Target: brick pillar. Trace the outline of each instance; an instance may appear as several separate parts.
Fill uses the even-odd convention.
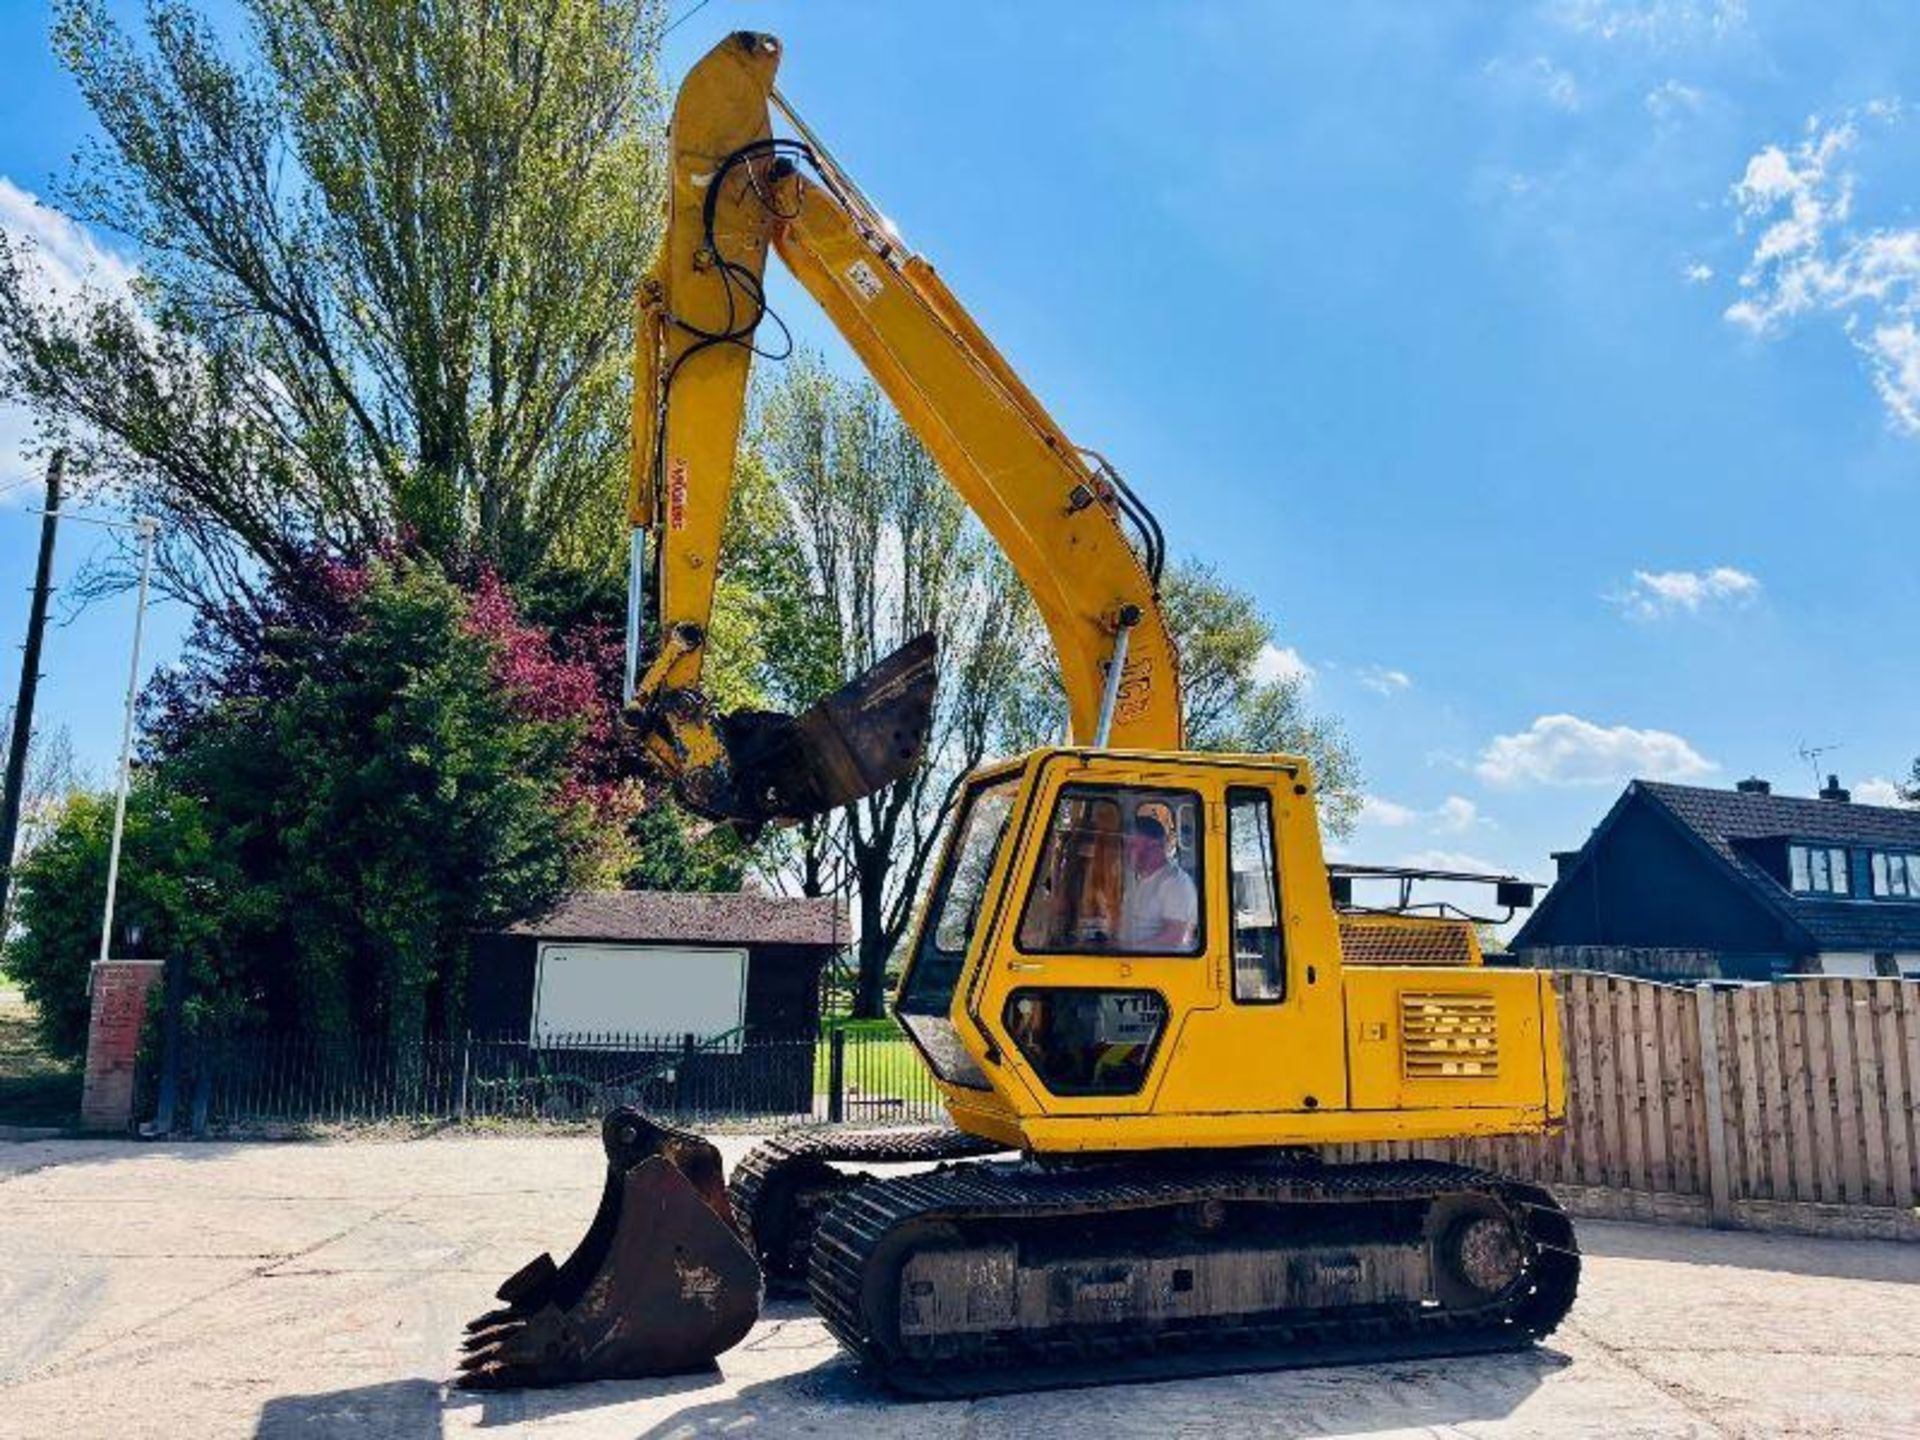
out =
[[[163,975],[164,962],[156,960],[110,960],[95,967],[81,1115],[83,1129],[126,1132],[132,1121],[136,1059],[150,992]]]

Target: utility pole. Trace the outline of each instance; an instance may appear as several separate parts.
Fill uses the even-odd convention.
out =
[[[8,913],[12,861],[24,796],[28,755],[39,676],[43,635],[49,596],[61,489],[66,459],[65,450],[56,449],[49,462],[46,480],[46,499],[17,700],[14,710],[4,786],[0,794],[0,924]]]

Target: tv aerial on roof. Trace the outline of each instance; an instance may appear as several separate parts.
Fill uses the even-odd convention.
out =
[[[1796,749],[1800,759],[1809,766],[1813,777],[1813,788],[1817,791],[1822,784],[1821,765],[1822,757],[1843,747],[1842,742],[1832,742],[1812,747],[1802,740]]]

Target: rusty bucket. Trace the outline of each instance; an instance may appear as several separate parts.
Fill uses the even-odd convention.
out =
[[[703,1368],[745,1336],[759,1314],[763,1281],[757,1261],[736,1232],[717,1150],[704,1138],[657,1122],[625,1106],[609,1115],[602,1128],[609,1169],[598,1209],[580,1245],[562,1265],[544,1253],[508,1279],[496,1292],[503,1305],[470,1323],[457,1383],[472,1390],[560,1385],[587,1380],[667,1375]]]

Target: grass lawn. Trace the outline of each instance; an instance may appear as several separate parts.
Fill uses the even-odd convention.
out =
[[[835,1027],[846,1032],[845,1073],[849,1095],[870,1098],[890,1097],[917,1103],[937,1101],[937,1092],[918,1053],[892,1019],[841,1022]],[[815,1092],[825,1095],[829,1085],[831,1046],[823,1041],[816,1049]]]
[[[0,977],[0,1126],[67,1127],[77,1125],[81,1093],[80,1068],[56,1060],[43,1052],[33,1031],[32,1013],[19,993]]]

